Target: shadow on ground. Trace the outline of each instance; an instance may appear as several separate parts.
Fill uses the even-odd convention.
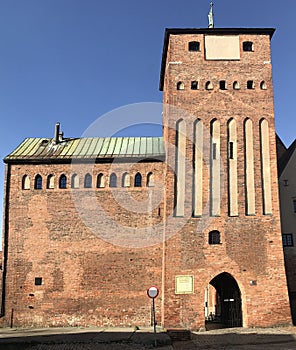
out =
[[[264,331],[257,332],[255,330],[245,333],[227,332],[223,334],[213,334],[212,332],[196,333],[191,333],[191,342],[195,345],[195,349],[209,348],[230,349],[234,348],[237,346],[247,349],[282,349],[284,344],[289,344],[289,349],[296,349],[296,339],[295,334],[290,334],[277,332],[276,334],[269,333],[265,335]],[[174,344],[174,349],[180,349],[185,350],[190,348],[184,346],[178,347],[177,343]]]
[[[68,344],[70,349],[74,344],[78,344],[75,348],[85,349],[87,344],[98,349],[104,348],[113,349],[126,345],[124,349],[131,345],[133,349],[149,347],[155,347],[155,340],[158,348],[171,344],[171,338],[165,333],[157,333],[156,338],[152,332],[137,332],[133,331],[129,332],[116,332],[100,331],[94,332],[86,332],[62,334],[36,334],[32,335],[16,336],[11,335],[11,336],[0,339],[0,350],[20,350],[39,349],[38,344],[48,345],[52,345],[48,348],[59,348],[58,345],[64,344]],[[110,344],[110,348],[106,346]]]

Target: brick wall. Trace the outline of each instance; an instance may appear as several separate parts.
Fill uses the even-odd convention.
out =
[[[168,47],[163,102],[167,105],[164,120],[165,129],[164,134],[168,143],[174,145],[176,141],[176,122],[182,117],[186,122],[188,139],[186,153],[187,164],[186,173],[186,189],[185,210],[187,217],[186,223],[173,238],[166,240],[165,291],[165,316],[164,323],[168,326],[192,327],[204,327],[204,292],[207,286],[214,277],[224,272],[231,274],[236,280],[241,291],[243,326],[271,326],[290,323],[290,314],[283,258],[279,212],[276,158],[276,145],[273,114],[273,93],[269,43],[270,39],[268,35],[239,35],[240,47],[243,41],[253,41],[254,52],[240,52],[241,59],[237,61],[207,61],[204,57],[204,34],[171,34]],[[205,130],[205,143],[210,141],[210,122],[216,117],[220,122],[221,158],[221,215],[217,217],[209,217],[210,184],[209,173],[210,156],[209,146],[204,146],[204,159],[203,194],[204,213],[202,218],[192,218],[192,191],[193,125],[197,118],[202,120]],[[228,217],[228,201],[227,122],[233,117],[237,124],[238,190],[238,217]],[[248,117],[253,121],[256,216],[246,216],[246,210],[244,152],[244,121]],[[263,215],[260,140],[260,121],[263,117],[268,121],[269,127],[272,192],[272,215]],[[194,294],[174,295],[175,275],[194,275]],[[169,166],[166,181],[166,196],[167,214],[173,210],[174,186],[174,175]],[[213,229],[221,232],[221,245],[208,245],[208,233]],[[189,41],[199,41],[201,45],[200,52],[188,52]],[[176,227],[181,219],[175,217],[166,228],[167,234]],[[174,147],[168,147],[168,157],[174,165],[175,152]],[[190,83],[195,80],[199,82],[199,90],[191,90]],[[255,89],[247,89],[247,80],[254,80]],[[226,80],[226,90],[219,89],[219,80]],[[205,90],[205,84],[208,80],[213,83],[213,90]],[[185,90],[176,90],[178,81],[184,82]],[[234,90],[232,85],[235,80],[240,84],[240,90]],[[264,80],[268,89],[260,90],[260,84]],[[250,281],[256,281],[256,285],[250,285]]]
[[[90,170],[88,165],[31,165],[11,166],[11,189],[9,201],[9,237],[6,286],[5,323],[9,324],[13,309],[13,325],[18,326],[44,326],[89,325],[108,326],[149,325],[151,303],[146,294],[146,289],[151,285],[161,285],[162,233],[163,198],[149,202],[149,193],[159,185],[161,189],[163,163],[159,162],[146,163],[113,165],[112,170],[119,176],[119,182],[123,173],[128,168],[132,178],[130,188],[108,188],[108,178],[106,188],[85,189],[82,184],[79,189],[59,189],[57,185],[58,176],[63,173],[69,178],[73,170],[81,177]],[[45,189],[45,182],[42,190],[21,190],[21,179],[26,173],[32,180],[37,173],[45,179],[50,173],[56,176],[55,189]],[[110,164],[91,164],[92,174],[103,172],[110,175]],[[145,186],[145,176],[150,170],[154,173],[156,186],[149,188]],[[133,183],[133,176],[138,171],[143,175],[143,187],[134,188]],[[42,278],[42,285],[35,285],[35,277]],[[160,297],[156,302],[159,317]]]

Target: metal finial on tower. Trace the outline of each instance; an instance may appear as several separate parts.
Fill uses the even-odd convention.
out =
[[[214,28],[214,21],[213,6],[213,2],[211,2],[210,5],[210,10],[208,16],[208,22],[209,20],[208,28]]]

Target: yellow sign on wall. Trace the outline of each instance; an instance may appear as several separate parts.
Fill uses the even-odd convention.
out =
[[[194,276],[188,275],[178,275],[180,276],[176,276],[175,285],[175,294],[192,294],[194,291]]]

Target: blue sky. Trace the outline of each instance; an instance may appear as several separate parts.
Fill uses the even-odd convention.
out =
[[[207,27],[207,17],[210,0],[152,0],[148,1],[130,0],[0,0],[0,109],[1,121],[0,154],[2,159],[8,154],[26,137],[52,137],[55,123],[60,120],[65,136],[81,136],[93,121],[116,108],[134,103],[149,102],[161,102],[162,94],[158,89],[164,30],[167,27]],[[294,94],[296,71],[296,28],[295,24],[296,0],[281,1],[275,0],[218,0],[214,2],[215,27],[272,27],[277,29],[272,41],[273,72],[275,96],[275,111],[277,132],[287,146],[296,138],[295,124],[296,98]],[[3,195],[4,163],[0,167],[0,199]],[[147,134],[147,128],[143,128],[142,132]]]

